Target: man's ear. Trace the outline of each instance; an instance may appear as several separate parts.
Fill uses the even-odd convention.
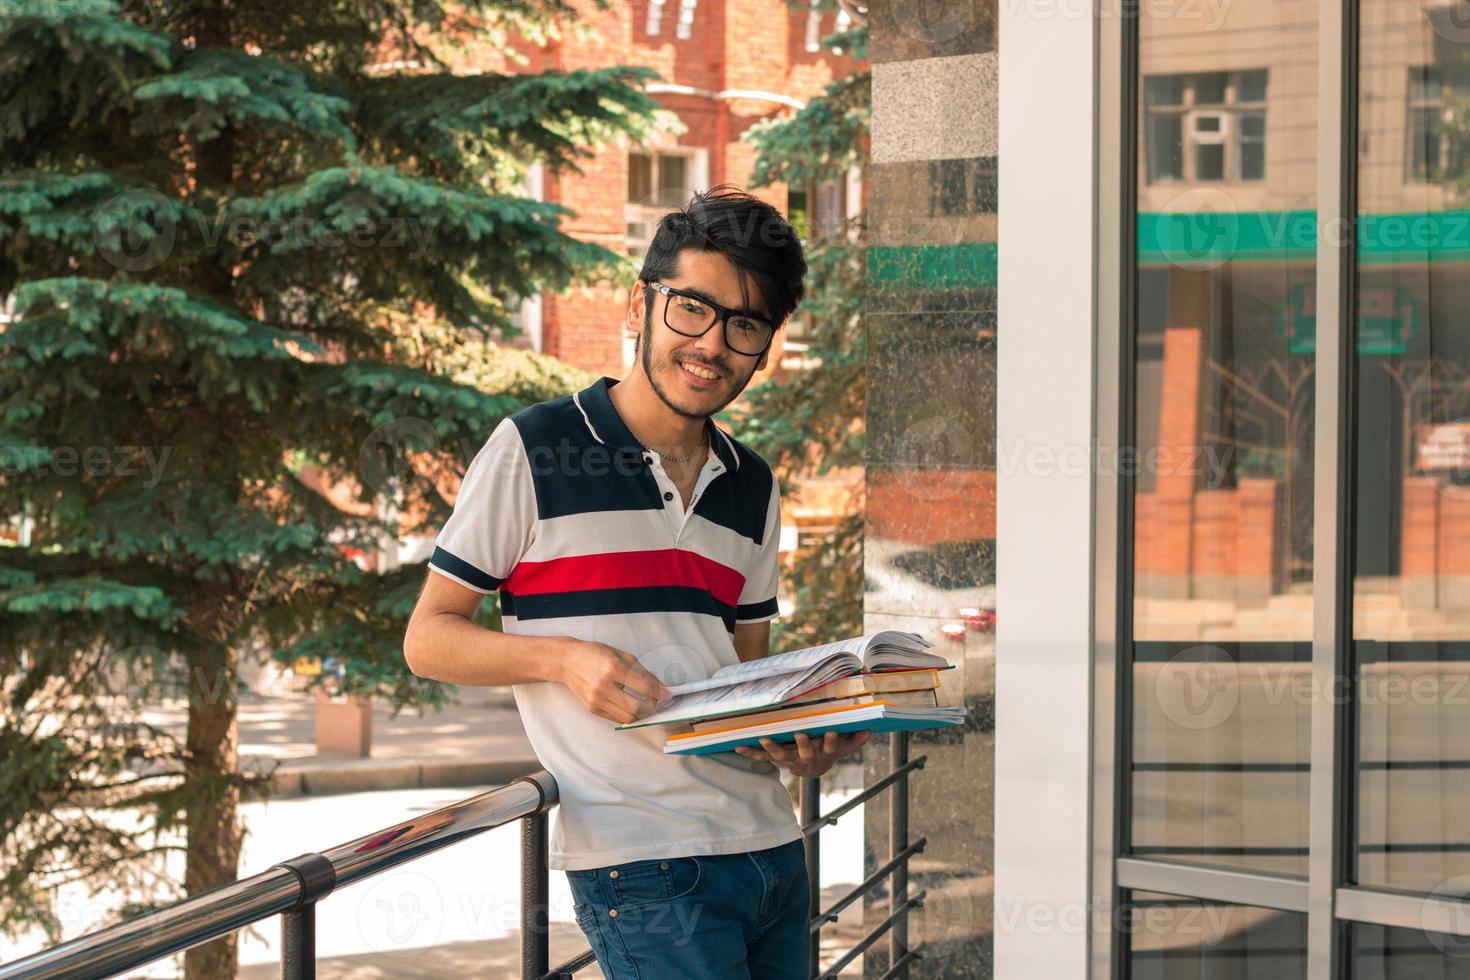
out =
[[[626,315],[626,326],[636,334],[642,334],[644,322],[643,307],[646,302],[645,294],[646,286],[643,280],[639,279],[635,283],[630,295],[628,309]]]

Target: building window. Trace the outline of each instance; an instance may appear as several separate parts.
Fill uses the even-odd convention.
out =
[[[846,185],[844,180],[830,180],[818,183],[814,199],[815,205],[812,221],[816,234],[821,237],[829,236],[841,228],[847,217]]]
[[[640,257],[645,254],[660,218],[666,211],[683,206],[694,191],[694,175],[697,169],[694,154],[667,152],[633,152],[629,154],[626,216],[627,249],[630,256]]]
[[[1406,155],[1408,180],[1416,182],[1438,182],[1447,175],[1453,176],[1466,165],[1461,150],[1465,137],[1456,138],[1456,127],[1463,129],[1465,103],[1470,100],[1470,75],[1463,71],[1452,71],[1439,66],[1411,66],[1409,70],[1407,135],[1409,143]]]
[[[1144,128],[1146,175],[1149,183],[1180,181],[1259,181],[1265,178],[1265,113],[1267,70],[1257,70],[1157,75],[1144,78]]]
[[[930,192],[929,217],[950,217],[974,214],[994,214],[998,208],[996,157],[977,157],[966,159],[938,160],[930,162]]]

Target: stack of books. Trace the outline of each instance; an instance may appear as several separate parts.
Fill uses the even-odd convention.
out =
[[[842,641],[723,667],[704,680],[669,687],[671,696],[642,719],[616,726],[620,730],[659,725],[669,727],[663,751],[668,754],[705,754],[732,750],[739,745],[758,745],[763,736],[790,743],[798,731],[816,739],[829,731],[901,731],[963,724],[965,708],[938,704],[939,673],[952,666],[941,657],[926,651],[930,644],[917,634],[886,630]]]

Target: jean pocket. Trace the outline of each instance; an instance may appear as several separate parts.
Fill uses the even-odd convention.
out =
[[[702,863],[694,856],[629,862],[606,869],[603,873],[616,908],[622,911],[685,897],[698,890],[704,875]]]

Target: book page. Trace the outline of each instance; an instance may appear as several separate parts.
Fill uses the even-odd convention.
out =
[[[676,696],[719,687],[748,680],[801,671],[835,655],[845,653],[861,657],[871,637],[864,636],[781,654],[773,655],[719,668],[706,679],[668,686],[668,690]]]

